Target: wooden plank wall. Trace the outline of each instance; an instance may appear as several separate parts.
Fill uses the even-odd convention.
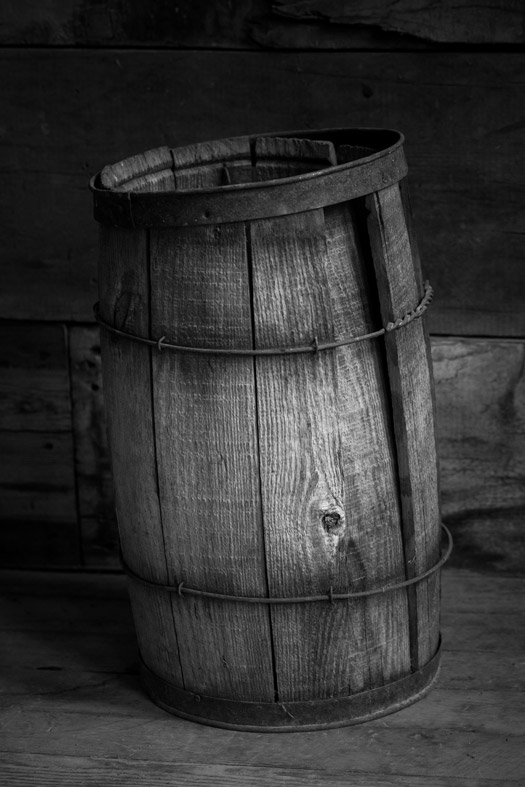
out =
[[[0,126],[2,285],[0,292],[0,466],[0,552],[2,564],[12,566],[114,567],[119,559],[101,388],[99,340],[91,309],[97,297],[97,228],[92,218],[88,178],[106,164],[148,148],[256,132],[336,126],[381,126],[398,128],[405,133],[415,222],[425,272],[437,289],[429,319],[436,379],[443,514],[457,536],[456,563],[513,572],[522,570],[525,475],[525,296],[523,256],[525,188],[523,10],[516,0],[480,0],[475,9],[465,0],[445,0],[438,9],[426,0],[342,3],[325,0],[252,0],[241,3],[201,0],[157,3],[80,0],[38,3],[22,0],[0,10],[0,95],[4,109]]]

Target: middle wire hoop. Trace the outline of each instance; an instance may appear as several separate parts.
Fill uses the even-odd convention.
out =
[[[105,330],[116,335],[157,348],[158,352],[165,350],[188,353],[221,355],[228,356],[260,356],[287,355],[305,353],[315,353],[356,343],[366,340],[376,338],[406,326],[424,314],[432,300],[434,292],[429,282],[425,280],[423,297],[414,309],[399,318],[376,331],[354,337],[347,337],[337,341],[321,342],[315,336],[310,344],[301,346],[258,349],[233,349],[177,345],[166,341],[166,337],[162,336],[158,339],[150,339],[119,329],[103,320],[100,314],[100,306],[97,302],[93,307],[96,321]]]

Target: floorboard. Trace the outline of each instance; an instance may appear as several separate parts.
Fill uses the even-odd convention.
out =
[[[0,576],[0,786],[147,785],[153,787],[181,784],[185,787],[255,785],[340,787],[504,787],[525,784],[525,626],[524,579],[480,574],[466,570],[448,569],[443,572],[442,621],[444,651],[439,682],[427,698],[395,714],[354,727],[289,735],[229,731],[199,725],[168,715],[143,695],[138,681],[136,644],[123,576],[91,573],[3,571]]]

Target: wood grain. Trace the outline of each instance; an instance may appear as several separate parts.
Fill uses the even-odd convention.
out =
[[[0,664],[3,670],[12,669],[14,652],[18,653],[16,668],[21,670],[32,669],[48,671],[111,673],[137,675],[139,670],[139,658],[136,635],[132,625],[129,603],[108,601],[106,613],[96,614],[95,609],[101,606],[101,601],[70,606],[72,615],[67,615],[68,604],[56,602],[65,614],[58,619],[51,603],[46,616],[43,603],[42,624],[24,618],[24,612],[31,604],[15,597],[15,603],[2,602],[2,613],[5,617],[0,644]],[[445,604],[442,616],[442,632],[446,646],[439,682],[440,688],[468,690],[477,682],[487,690],[523,691],[525,679],[521,655],[523,648],[523,622],[514,617],[512,611],[488,618],[482,617],[474,611],[459,614],[447,613]],[[82,627],[78,616],[86,614],[86,626]],[[476,652],[471,654],[471,642],[476,642]],[[45,576],[40,582],[39,593],[45,585]],[[20,623],[16,618],[17,612],[21,617]]]
[[[433,384],[429,346],[423,320],[417,320],[400,330],[385,334],[385,343],[396,445],[405,562],[407,579],[419,575],[435,564],[439,556],[440,522],[435,428],[433,406]],[[399,186],[395,185],[366,198],[371,251],[375,270],[382,321],[385,326],[414,309],[422,294],[421,271],[411,249]],[[408,601],[411,614],[411,659],[414,667],[428,663],[438,644],[439,577],[435,575],[408,590]]]
[[[172,784],[174,777],[182,784],[277,784],[362,785],[366,787],[444,787],[452,782],[460,787],[519,784],[523,771],[523,605],[523,580],[497,577],[491,583],[477,573],[452,569],[443,573],[443,612],[447,627],[442,674],[438,685],[425,700],[388,718],[350,728],[290,735],[239,733],[197,725],[166,715],[141,693],[135,674],[126,674],[134,659],[129,611],[125,612],[124,577],[93,574],[6,572],[0,574],[2,620],[9,622],[0,639],[0,720],[3,732],[0,777],[7,784],[135,783]],[[116,636],[107,631],[113,615],[118,626]],[[479,651],[480,636],[492,645]],[[46,628],[50,619],[56,621],[53,632]],[[86,614],[88,626],[82,627],[80,617]]]
[[[135,179],[153,172],[159,173],[171,167],[173,162],[169,147],[164,146],[159,148],[151,149],[122,160],[114,164],[105,166],[100,173],[100,185],[104,188],[110,189],[115,188],[123,188],[126,183]]]
[[[253,178],[252,155],[249,138],[245,137],[234,139],[172,148],[172,154],[175,170],[174,175],[177,189],[196,188],[210,188],[235,183],[252,182]]]
[[[106,714],[106,723],[126,720],[133,727],[133,715],[140,721],[149,720],[159,728],[162,717],[169,722],[171,718],[154,706],[140,690],[135,675],[97,675],[92,673],[52,675],[55,670],[41,670],[44,676],[36,676],[25,670],[9,670],[0,683],[2,694],[0,705],[5,721],[13,722],[17,714],[31,715],[36,730],[41,731],[51,709],[48,705],[43,707],[34,694],[39,683],[50,694],[55,694],[53,704],[58,723],[64,726],[68,713],[77,724],[81,716]],[[388,717],[388,727],[382,722],[384,730],[398,732],[397,741],[401,739],[400,732],[410,733],[417,729],[431,737],[442,732],[449,735],[473,732],[488,732],[495,736],[505,736],[523,741],[524,737],[518,726],[523,717],[522,694],[510,691],[489,691],[478,687],[475,691],[466,689],[460,691],[435,688],[432,695],[434,701],[420,702],[412,707],[410,712],[401,711]],[[205,727],[199,726],[203,741],[208,743],[208,752],[191,751],[191,734],[177,734],[182,748],[186,744],[196,762],[205,760],[207,753],[217,757],[217,741],[204,733]],[[375,721],[353,727],[356,738],[363,741],[373,724],[376,732],[382,729]],[[280,761],[281,767],[288,751],[289,756],[293,751],[293,745],[288,747],[276,741],[276,764]],[[274,735],[273,738],[302,738],[296,743],[301,753],[306,753],[307,743],[303,738],[309,733],[296,733],[292,735]],[[317,744],[304,765],[306,771],[314,764],[314,754],[319,757],[320,739],[312,741]],[[361,759],[361,770],[370,771],[369,755]],[[404,752],[398,750],[396,772],[403,772],[401,756]],[[12,747],[16,751],[25,751],[23,742]],[[173,728],[179,733],[178,719],[173,719]],[[271,752],[268,748],[263,754],[261,765]],[[245,759],[238,752],[236,761]],[[164,734],[160,738],[160,749],[164,741]],[[181,754],[175,748],[174,759]],[[408,772],[414,772],[410,767],[404,766]],[[351,739],[347,729],[346,740]]]
[[[253,359],[161,353],[153,357],[152,376],[160,499],[170,582],[219,593],[266,596],[266,586],[260,502]],[[164,335],[176,343],[189,345],[252,348],[252,333],[245,229],[243,223],[172,230],[151,230],[151,302],[153,335]],[[270,623],[268,608],[230,602],[225,604],[212,600],[173,597],[173,606],[179,639],[184,688],[208,695],[258,701],[274,701]]]
[[[150,580],[164,583],[168,582],[168,569],[164,548],[165,533],[159,501],[154,424],[151,395],[152,387],[151,351],[147,346],[121,340],[103,332],[101,338],[105,396],[116,499],[116,506],[123,557],[132,570]],[[148,252],[148,239],[144,230],[136,232],[101,228],[100,265],[100,304],[102,317],[111,324],[147,337],[150,327]],[[162,591],[130,584],[130,593],[142,657],[149,663],[159,661],[158,669],[168,680],[181,681],[178,648],[170,597]],[[157,630],[158,638],[149,637],[150,625]]]
[[[70,465],[75,447],[78,487],[82,508],[84,560],[93,565],[117,565],[118,558],[113,531],[106,529],[114,495],[109,474],[109,463],[104,437],[98,329],[78,326],[70,331],[71,350],[77,359],[71,366],[73,405],[70,411],[63,328],[56,326],[13,324],[6,331],[4,349],[3,430],[13,424],[17,429],[5,438],[6,472],[10,477],[35,481],[30,494],[32,509],[24,499],[30,490],[5,490],[5,505],[18,497],[20,515],[25,521],[31,510],[35,519],[21,529],[22,519],[7,520],[7,509],[2,509],[2,530],[12,547],[2,553],[4,563],[43,565],[43,561],[78,563],[79,553],[74,483]],[[431,337],[436,392],[438,444],[443,515],[455,537],[454,563],[492,572],[523,573],[522,525],[524,508],[522,476],[522,439],[524,416],[522,364],[525,350],[522,341],[502,340]],[[41,486],[54,475],[56,480],[54,489]],[[41,443],[32,430],[44,429]],[[46,423],[65,432],[46,431]]]
[[[271,50],[310,51],[398,51],[416,51],[428,49],[434,45],[426,40],[385,31],[378,26],[359,25],[327,24],[325,20],[294,18],[273,12],[259,15],[248,21],[248,31],[252,43]]]
[[[12,322],[0,324],[0,366],[2,373],[0,380],[0,430],[18,431],[71,432],[71,409],[65,327],[59,324],[35,325]]]
[[[118,554],[119,544],[115,511],[114,488],[108,452],[106,418],[102,392],[100,339],[98,327],[74,326],[69,331],[69,348],[71,383],[72,425],[75,455],[75,473],[78,497],[78,513],[80,524],[84,565],[109,566],[119,567]]]
[[[355,728],[321,739],[312,737],[313,733],[258,738],[210,736],[207,731],[176,719],[167,719],[159,708],[151,713],[143,706],[139,716],[97,718],[98,735],[88,714],[32,714],[23,727],[14,712],[4,715],[14,730],[23,729],[32,736],[30,753],[20,739],[10,744],[9,757],[22,756],[29,764],[31,754],[79,757],[79,736],[83,755],[96,762],[104,739],[105,760],[114,761],[117,768],[127,776],[129,762],[154,774],[158,763],[171,767],[170,778],[173,784],[173,771],[192,768],[210,777],[210,766],[215,763],[224,764],[224,757],[228,756],[228,765],[247,778],[258,771],[261,778],[269,771],[269,784],[287,785],[288,771],[300,771],[301,785],[309,778],[315,786],[316,776],[339,780],[369,787],[390,778],[395,786],[406,784],[421,787],[433,786],[432,779],[441,780],[441,786],[452,779],[463,787],[486,787],[491,784],[516,785],[522,777],[523,735],[499,735],[490,730],[419,729],[417,716],[403,728]],[[277,774],[282,782],[272,781]],[[200,786],[204,782],[195,780],[194,784]],[[147,750],[149,758],[140,755]],[[176,735],[177,745],[172,744]]]
[[[266,787],[270,785],[277,787],[303,787],[306,778],[309,787],[346,787],[350,781],[357,787],[448,787],[450,781],[448,777],[433,776],[427,777],[378,774],[361,774],[356,778],[352,770],[336,774],[332,770],[310,769],[307,776],[302,768],[262,766],[241,766],[222,764],[185,764],[177,764],[177,780],[181,787],[201,787],[205,784],[212,784],[217,787],[243,787],[247,782],[255,787]],[[54,787],[74,787],[85,783],[77,780],[87,778],[96,783],[102,783],[108,787],[142,785],[146,774],[150,787],[171,787],[173,783],[173,766],[160,761],[154,761],[147,764],[123,763],[116,758],[88,758],[71,755],[67,757],[38,755],[24,756],[10,754],[5,757],[3,771],[12,787],[25,787],[29,784],[50,785]],[[487,787],[487,780],[467,777],[454,779],[455,787]],[[514,780],[498,779],[498,787],[511,787],[516,784]],[[31,768],[31,782],[27,781],[27,768]]]
[[[326,168],[337,163],[337,159],[334,146],[331,142],[314,140],[272,137],[259,137],[254,140],[253,151],[255,167],[254,180],[262,181],[274,178],[282,178]]]
[[[5,569],[0,572],[0,593],[2,597],[14,596],[18,599],[24,597],[48,597],[52,608],[52,598],[79,599],[79,604],[83,603],[82,599],[90,598],[102,620],[109,614],[100,600],[105,598],[109,601],[129,606],[125,576],[120,572],[109,571],[91,572],[54,572]],[[481,607],[486,615],[520,614],[524,612],[520,591],[524,579],[504,576],[492,576],[489,582],[483,573],[470,570],[451,569],[448,562],[443,571],[443,584],[444,614],[474,613]],[[72,622],[61,616],[68,629]]]
[[[259,478],[259,449],[253,359],[204,358],[168,354],[154,356],[152,372],[160,498],[165,535],[172,585],[182,580],[190,586],[222,593],[266,596],[267,584]],[[153,335],[165,335],[176,343],[198,346],[253,347],[248,239],[244,223],[151,232],[151,302]],[[223,605],[213,601],[172,598],[179,639],[184,686],[190,690],[221,697],[272,702],[275,694],[270,609],[230,603]],[[235,182],[310,169],[335,160],[332,145],[285,140],[256,140],[252,150],[247,139],[227,143],[173,151],[176,188],[198,188],[224,182],[224,166]]]
[[[222,0],[216,0],[211,4],[202,0],[184,0],[175,7],[165,0],[150,7],[144,0],[123,5],[114,0],[101,5],[94,0],[56,0],[36,4],[26,1],[2,8],[0,34],[0,43],[9,45],[82,46],[132,46],[233,49],[257,48],[257,45],[296,49],[416,48],[423,41],[459,42],[480,44],[517,43],[523,42],[519,4],[512,0],[480,3],[474,15],[466,0],[446,0],[438,8],[427,0],[409,3],[405,0],[401,3],[357,2],[341,4],[328,0],[279,0],[253,0],[234,5]]]
[[[426,781],[432,777],[472,780],[475,765],[477,778],[501,784],[501,777],[515,783],[521,778],[523,736],[516,727],[523,718],[521,697],[508,692],[485,692],[475,700],[474,692],[432,693],[434,698],[389,718],[392,723],[376,722],[341,730],[324,737],[320,733],[262,736],[239,733],[229,738],[209,728],[199,727],[179,719],[168,717],[137,692],[137,686],[129,678],[114,682],[106,678],[93,705],[93,712],[89,714],[89,681],[78,693],[78,708],[51,710],[56,696],[47,680],[47,701],[40,701],[40,709],[28,705],[23,715],[13,705],[16,695],[11,700],[11,707],[2,712],[3,720],[9,727],[9,754],[29,759],[32,754],[70,756],[101,757],[136,763],[138,767],[147,760],[153,773],[156,760],[177,769],[183,766],[222,763],[226,757],[229,764],[250,774],[250,768],[284,770],[300,767],[304,780],[313,771],[336,778],[357,779],[370,777],[419,778],[418,787],[426,787]],[[15,734],[24,729],[28,738]]]
[[[389,420],[385,400],[380,349],[374,344],[311,356],[256,359],[259,431],[261,444],[261,486],[271,595],[294,596],[326,593],[332,585],[336,593],[360,590],[399,576],[403,562]],[[309,344],[316,334],[321,341],[365,331],[372,321],[369,297],[356,231],[357,218],[347,206],[252,223],[250,231],[253,272],[256,347]],[[393,680],[409,671],[407,610],[404,594],[395,594],[385,601],[376,599],[335,607],[309,606],[272,609],[277,675],[280,697],[285,700],[344,695]]]
[[[454,335],[523,336],[525,329],[523,295],[522,236],[523,186],[520,175],[524,165],[522,101],[523,59],[513,53],[301,53],[97,51],[3,51],[0,66],[6,75],[0,87],[7,128],[2,155],[5,265],[0,307],[2,317],[54,320],[92,320],[92,304],[96,299],[96,226],[90,221],[91,199],[86,187],[87,177],[108,163],[157,145],[180,145],[232,135],[299,128],[353,125],[399,127],[405,134],[416,229],[425,273],[437,289],[430,318],[430,331]],[[192,101],[187,100],[187,85],[192,84]]]
[[[130,606],[124,577],[120,575],[64,572],[60,574],[9,570],[0,573],[2,646],[0,651],[2,668],[11,668],[13,650],[24,649],[16,663],[16,669],[55,667],[55,671],[74,672],[87,670],[137,673],[138,665]],[[443,578],[442,628],[445,646],[444,662],[438,685],[444,688],[469,689],[476,680],[490,690],[515,689],[522,691],[525,678],[520,657],[523,641],[521,579],[492,576],[488,582],[486,575],[446,568]],[[82,653],[89,654],[89,665],[82,661]],[[475,652],[470,652],[471,642],[477,643]],[[496,651],[498,664],[493,664]]]
[[[226,0],[214,0],[213,4],[204,0],[183,0],[175,7],[167,0],[158,0],[153,7],[140,0],[122,5],[118,0],[110,0],[102,5],[95,0],[47,0],[36,6],[29,0],[25,0],[15,5],[4,5],[0,18],[0,43],[13,45],[82,46],[130,46],[236,48],[254,46],[247,34],[247,24],[249,19],[268,10],[270,6],[269,0],[251,0],[233,5]]]
[[[1,513],[0,542],[1,561],[3,565],[72,565],[80,564],[80,540],[77,525],[76,495],[73,462],[73,441],[71,432],[21,431],[1,430],[0,435],[0,509]]]
[[[134,689],[139,671],[139,658],[135,633],[130,622],[131,614],[128,604],[118,608],[110,603],[106,617],[100,624],[88,617],[89,624],[83,631],[78,624],[75,631],[60,630],[58,624],[37,633],[29,631],[22,626],[16,631],[3,627],[0,648],[0,664],[5,672],[12,669],[14,652],[21,654],[17,661],[17,669],[41,672],[64,672],[69,682],[52,681],[50,688],[60,688],[75,685],[76,676],[89,670],[94,674],[133,675]],[[515,621],[510,615],[504,615],[498,625],[488,626],[488,621],[472,615],[457,616],[452,619],[445,613],[443,617],[443,634],[451,649],[444,653],[439,682],[441,688],[460,691],[470,690],[477,682],[487,690],[521,692],[525,691],[525,679],[521,657],[523,642]],[[42,675],[34,675],[34,681],[43,683]],[[474,653],[470,647],[473,641],[478,643]],[[86,611],[79,605],[77,615]],[[100,631],[95,631],[95,625],[100,625]],[[20,679],[29,680],[27,674]]]
[[[299,19],[330,22],[339,25],[372,25],[388,31],[393,31],[439,42],[457,42],[473,44],[517,43],[523,41],[522,9],[516,0],[483,0],[476,5],[475,14],[469,0],[445,0],[437,5],[429,0],[400,0],[386,2],[379,0],[340,3],[335,0],[275,0],[274,9],[283,16]]]
[[[19,653],[18,666],[23,670],[36,670],[40,672],[57,672],[71,670],[73,674],[86,671],[96,673],[124,674],[131,673],[137,677],[139,666],[139,657],[136,634],[131,628],[125,635],[120,630],[116,633],[106,632],[98,635],[91,633],[57,631],[52,629],[37,633],[25,631],[3,631],[0,646],[0,661],[4,666],[4,672],[11,666],[14,653]],[[139,680],[135,677],[135,684]]]
[[[5,757],[4,772],[12,787],[19,787],[31,784],[71,787],[84,784],[77,779],[84,778],[113,787],[124,785],[142,785],[146,773],[150,787],[172,787],[173,767],[163,762],[154,761],[147,765],[121,763],[118,759],[100,758],[85,758],[72,755],[67,757],[35,755],[27,757],[10,754]],[[220,764],[183,764],[177,766],[177,777],[179,785],[186,787],[200,787],[204,784],[212,783],[218,787],[235,787],[248,783],[256,787],[271,785],[278,787],[303,787],[306,778],[310,787],[345,787],[350,781],[358,787],[448,787],[449,779],[438,776],[422,777],[412,777],[391,775],[359,774],[357,782],[352,769],[338,774],[330,770],[311,769],[306,776],[302,768],[251,767]],[[466,777],[453,780],[456,787],[486,787],[488,780]],[[515,780],[499,779],[497,783],[501,787],[510,787],[515,784]],[[26,781],[28,764],[31,769],[31,782]]]
[[[44,560],[51,565],[78,564],[80,559],[80,535],[77,528],[77,506],[73,456],[73,438],[69,371],[66,329],[62,324],[4,323],[0,327],[0,367],[2,371],[0,384],[0,559],[3,565],[37,565]]]
[[[523,538],[525,450],[523,436],[525,432],[525,348],[522,342],[473,339],[459,342],[443,338],[433,342],[433,359],[435,372],[441,484],[444,519],[454,532],[456,544],[453,559],[455,564],[498,572],[523,573],[524,561]]]

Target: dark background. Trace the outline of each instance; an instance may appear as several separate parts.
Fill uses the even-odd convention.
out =
[[[93,219],[87,179],[105,165],[149,148],[259,132],[343,126],[395,127],[405,134],[415,222],[425,272],[437,291],[428,319],[435,367],[443,514],[456,536],[455,564],[513,573],[522,572],[525,493],[525,298],[523,254],[525,189],[525,119],[522,3],[514,1],[446,2],[359,2],[269,0],[177,2],[62,0],[39,2],[4,3],[0,13],[2,218],[0,312],[0,450],[1,560],[4,566],[98,568],[118,566],[118,551],[103,412],[98,335],[91,306],[97,299],[97,227]]]

